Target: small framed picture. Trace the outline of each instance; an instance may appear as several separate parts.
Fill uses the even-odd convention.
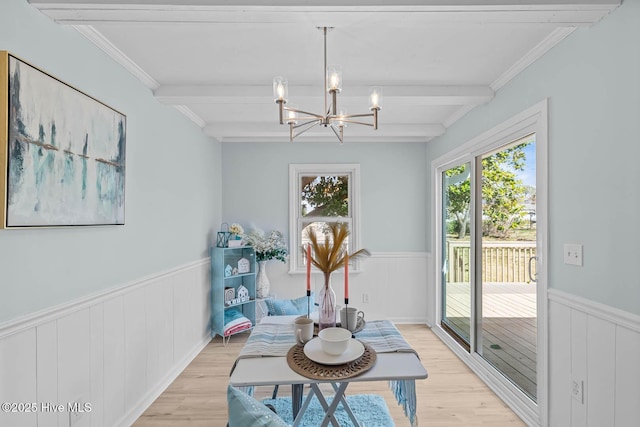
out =
[[[238,262],[238,270],[239,274],[243,274],[251,272],[250,271],[250,264],[249,260],[245,258],[241,258]]]
[[[224,294],[224,300],[227,304],[235,298],[235,288],[231,287],[225,287]]]

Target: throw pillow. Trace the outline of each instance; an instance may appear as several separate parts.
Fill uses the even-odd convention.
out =
[[[266,299],[265,302],[267,306],[269,315],[273,316],[288,315],[307,315],[307,296],[294,299]],[[309,304],[311,311],[315,311],[314,300],[314,293],[312,292],[310,297]]]
[[[256,400],[252,397],[236,388],[229,385],[227,394],[229,418],[228,427],[289,427],[284,421],[262,403]]]

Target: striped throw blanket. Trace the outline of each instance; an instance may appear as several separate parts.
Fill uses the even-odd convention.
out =
[[[295,344],[295,340],[291,324],[282,324],[260,323],[255,327],[239,355],[237,360],[245,358],[276,356],[285,356],[291,347]],[[367,322],[363,330],[354,335],[357,339],[367,344],[378,353],[399,352],[412,352],[417,354],[406,341],[392,322],[385,320]],[[394,394],[399,405],[403,406],[404,411],[413,426],[418,426],[416,411],[417,401],[416,397],[415,380],[395,380],[389,382],[390,387]]]

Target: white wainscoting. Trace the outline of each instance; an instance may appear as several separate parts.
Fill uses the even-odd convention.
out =
[[[430,323],[434,317],[434,302],[429,300],[427,295],[433,295],[433,280],[431,255],[426,252],[374,252],[371,256],[362,259],[360,271],[350,271],[349,279],[350,293],[350,305],[364,311],[366,320],[387,319],[399,323]],[[278,298],[295,298],[304,295],[306,283],[304,274],[290,274],[286,264],[278,262],[270,262],[267,269],[271,287],[270,294]],[[338,304],[344,304],[344,276],[341,268],[332,274],[332,286],[335,290]],[[314,271],[312,278],[312,286],[317,294],[325,282],[320,272]],[[363,301],[364,294],[368,295],[368,304]]]
[[[549,344],[550,356],[549,425],[553,427],[636,427],[640,425],[640,316],[635,315],[550,288],[549,293]],[[572,381],[584,382],[582,402],[572,397]]]
[[[434,303],[428,299],[430,288],[433,284],[430,275],[431,263],[430,254],[422,252],[391,252],[387,253],[375,252],[370,258],[365,261],[362,272],[357,275],[350,275],[350,303],[364,310],[368,319],[388,319],[398,323],[427,323]],[[369,294],[369,303],[362,303],[362,293]]]
[[[210,264],[207,258],[171,270],[140,279],[117,288],[0,325],[0,402],[36,403],[37,413],[8,413],[0,410],[0,426],[47,426],[66,427],[71,423],[66,404],[78,401],[91,404],[91,411],[85,413],[74,423],[74,427],[93,426],[97,427],[130,426],[210,341]],[[62,412],[46,411],[48,404],[65,405]]]

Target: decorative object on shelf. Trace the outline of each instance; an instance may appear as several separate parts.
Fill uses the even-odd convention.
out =
[[[229,230],[229,227],[227,223],[222,223],[221,226],[221,231],[217,231],[217,237],[216,246],[219,247],[224,248],[228,247],[228,242],[231,234]]]
[[[239,299],[248,300],[249,298],[249,292],[247,288],[243,285],[240,285],[238,288],[237,292],[237,296]]]
[[[241,258],[238,262],[238,273],[241,274],[249,273],[250,271],[250,264],[249,260],[245,258]]]
[[[334,27],[316,27],[323,32],[324,42],[324,108],[321,114],[312,113],[289,106],[285,106],[288,96],[288,81],[280,76],[273,79],[274,100],[279,105],[279,123],[284,125],[285,121],[289,126],[290,141],[314,127],[318,125],[330,127],[340,142],[343,143],[343,131],[347,123],[370,126],[376,131],[378,127],[378,113],[382,105],[382,93],[380,88],[373,87],[370,92],[369,109],[372,113],[364,114],[346,114],[343,110],[337,111],[337,95],[342,89],[342,72],[340,66],[327,67],[327,32],[331,31]],[[366,117],[372,117],[371,124],[358,120]],[[332,96],[329,102],[327,94]],[[286,119],[284,111],[288,112]],[[299,117],[302,123],[298,124]]]
[[[226,244],[227,245],[223,247],[235,248],[243,246],[244,242],[243,243],[242,237],[244,230],[240,224],[236,223],[232,223],[228,228],[228,235]]]
[[[263,298],[269,296],[270,284],[266,271],[266,262],[275,259],[285,263],[288,255],[288,250],[282,233],[276,230],[272,230],[267,236],[262,230],[254,229],[248,234],[244,235],[244,239],[246,243],[254,248],[256,255],[256,259],[258,262],[258,272],[256,280],[256,292],[258,298]]]
[[[229,226],[229,231],[231,234],[228,241],[232,241],[241,240],[241,236],[244,234],[244,230],[242,226],[240,224],[236,223],[232,223],[230,227]]]
[[[228,264],[225,268],[224,273],[225,277],[230,277],[232,274],[232,270],[233,270],[231,266],[229,265]]]
[[[238,268],[237,267],[233,267],[232,272],[232,276],[235,276],[239,274]]]
[[[125,225],[126,116],[82,92],[5,51],[0,52],[0,229],[6,228],[105,225]]]
[[[239,239],[234,239],[236,240],[230,239],[228,242],[228,247],[231,248],[235,248],[242,247],[244,243],[243,240]]]
[[[235,298],[225,302],[226,305],[231,305],[240,304],[245,302],[250,301],[250,297],[248,289],[243,285],[240,285],[237,290],[237,292]],[[226,294],[226,288],[225,290],[225,296]]]
[[[227,304],[234,299],[235,299],[235,288],[231,287],[225,287],[224,292],[224,300]]]
[[[250,319],[244,316],[241,312],[236,309],[230,309],[224,311],[224,328],[223,337],[228,337],[236,333],[251,329],[253,325]]]
[[[228,306],[239,304],[250,301],[250,297],[248,296],[246,296],[241,298],[239,297],[238,297],[228,301],[225,301],[225,304]]]
[[[319,305],[319,329],[336,326],[335,293],[331,285],[331,274],[345,264],[345,259],[350,259],[354,260],[364,256],[369,256],[370,252],[366,249],[360,249],[349,255],[346,250],[347,238],[350,233],[346,223],[337,222],[328,224],[328,230],[325,234],[324,243],[320,243],[317,236],[312,228],[307,228],[306,234],[310,242],[311,249],[310,258],[311,263],[324,274],[324,285],[318,295],[317,301]]]
[[[242,226],[240,224],[236,223],[232,223],[230,227],[229,226],[229,231],[232,235],[235,238],[243,234],[244,234],[244,230]]]

